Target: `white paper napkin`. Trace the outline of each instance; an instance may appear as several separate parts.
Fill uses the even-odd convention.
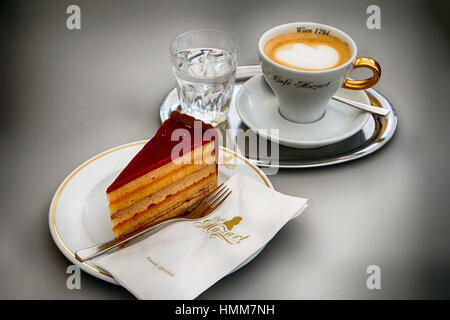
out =
[[[266,244],[293,217],[300,214],[307,206],[306,199],[281,194],[250,178],[236,174],[225,183],[234,191],[227,200],[211,215],[199,221],[187,221],[175,222],[147,238],[131,246],[100,258],[94,262],[100,267],[106,270],[122,285],[139,299],[193,299],[232,271]]]

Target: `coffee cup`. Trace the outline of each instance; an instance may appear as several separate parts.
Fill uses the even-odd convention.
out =
[[[258,48],[262,71],[267,82],[278,99],[279,112],[284,118],[293,122],[302,123],[316,122],[325,114],[328,101],[340,87],[353,90],[362,90],[374,86],[379,80],[381,73],[381,69],[378,63],[374,59],[366,57],[356,58],[357,50],[355,42],[344,32],[336,28],[323,24],[307,22],[299,22],[280,25],[270,29],[261,36],[258,42]],[[369,68],[372,72],[372,77],[362,80],[354,80],[348,78],[349,73],[355,68]]]

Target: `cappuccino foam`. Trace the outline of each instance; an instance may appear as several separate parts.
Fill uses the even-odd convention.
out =
[[[268,41],[264,48],[265,54],[272,60],[284,66],[296,69],[312,71],[332,69],[347,62],[350,58],[350,49],[347,43],[335,37],[327,35],[310,33],[290,33],[280,35]]]

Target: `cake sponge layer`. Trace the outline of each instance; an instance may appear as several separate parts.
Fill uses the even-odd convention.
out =
[[[203,179],[215,173],[215,165],[205,165],[192,174],[180,177],[172,184],[156,192],[152,193],[140,200],[123,209],[111,214],[111,219],[114,225],[130,219],[135,213],[144,211],[152,205],[159,203],[168,197],[186,189]]]
[[[153,224],[159,221],[172,217],[180,215],[191,210],[205,197],[215,189],[217,185],[217,176],[216,172],[210,173],[210,175],[184,190],[169,196],[164,200],[156,204],[151,205],[144,211],[135,213],[131,218],[115,225],[113,228],[113,232],[117,239],[141,227]]]
[[[189,165],[210,164],[215,164],[215,142],[211,141],[174,160],[130,182],[106,194],[110,203],[110,211],[113,207],[115,211],[120,210],[116,208],[114,203],[130,197],[134,198],[133,193],[141,189],[178,170],[183,166]],[[163,188],[172,182],[168,179],[163,184],[159,185],[159,188]],[[135,198],[135,201],[140,200]]]

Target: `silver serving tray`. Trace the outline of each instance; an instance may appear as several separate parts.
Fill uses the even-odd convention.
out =
[[[253,149],[235,143],[235,134],[239,128],[247,131],[248,127],[241,121],[234,104],[236,95],[243,83],[255,75],[261,73],[260,65],[238,66],[233,96],[227,121],[220,124],[217,128],[222,131],[224,140],[223,143],[228,146],[232,143],[236,151],[243,155],[256,165],[264,167],[293,168],[307,168],[331,165],[346,162],[364,157],[378,150],[390,141],[396,131],[398,123],[397,113],[391,103],[380,93],[373,89],[365,90],[373,105],[392,110],[387,117],[371,116],[363,128],[357,133],[351,137],[338,143],[318,148],[304,149],[299,149],[287,147],[279,145],[279,159],[274,163],[268,158],[261,158],[254,154],[249,154],[248,149]],[[170,113],[174,110],[180,110],[179,100],[176,88],[172,88],[163,99],[160,109],[160,118],[162,122],[169,118]],[[270,146],[270,142],[266,143]]]

